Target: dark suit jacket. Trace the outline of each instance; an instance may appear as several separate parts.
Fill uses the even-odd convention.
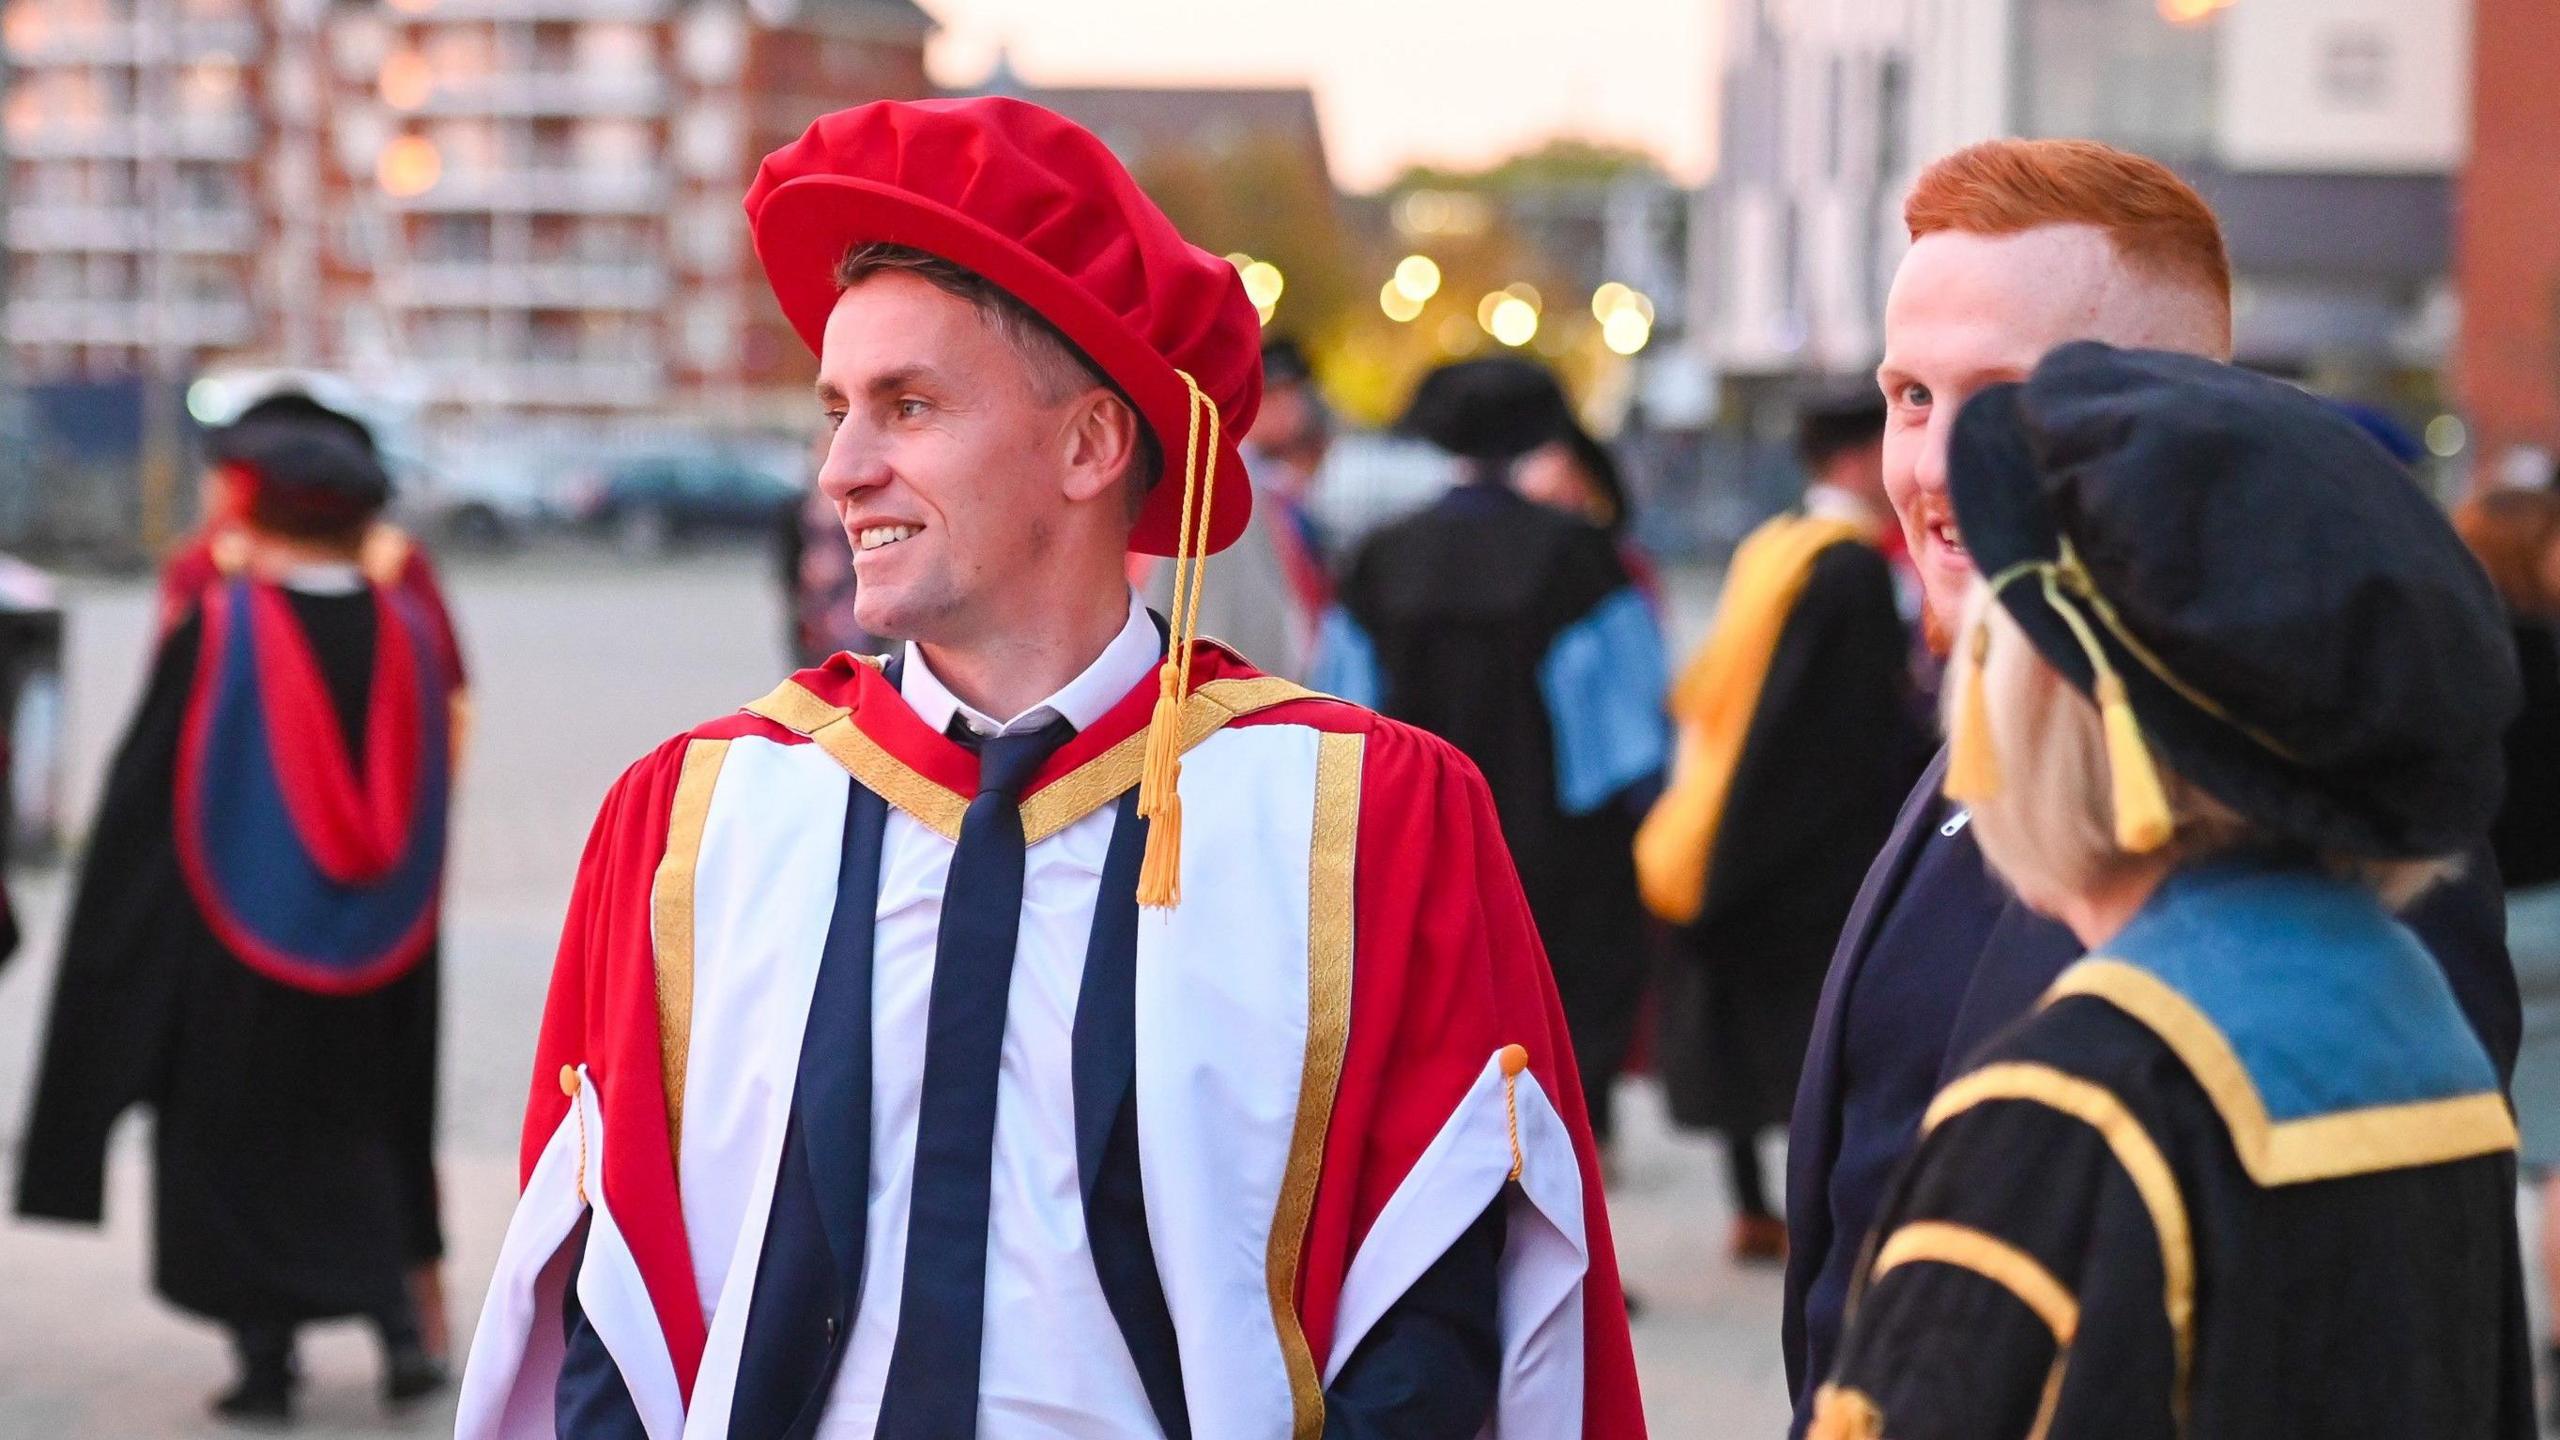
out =
[[[1852,1272],[1866,1236],[1836,1232],[1832,1207],[1833,1171],[1841,1165],[1842,1049],[1857,976],[1887,914],[1902,904],[1935,909],[1952,898],[1905,892],[1905,884],[1931,830],[1926,824],[1947,767],[1943,751],[1915,788],[1856,900],[1834,955],[1817,1012],[1791,1124],[1786,1193],[1790,1238],[1782,1327],[1784,1356],[1797,1409],[1794,1433],[1802,1434],[1815,1390],[1833,1363]],[[2505,1080],[2512,1075],[2521,1035],[2520,1001],[2505,942],[2504,906],[2497,868],[2484,845],[2476,849],[2460,877],[2436,889],[2406,918],[2442,966],[2460,1005]],[[1943,953],[1926,959],[1966,996],[1944,1048],[1943,1074],[1951,1077],[1978,1046],[2026,1011],[2083,949],[2069,931],[2011,900],[1979,954]],[[1969,829],[1944,843],[1973,845]]]

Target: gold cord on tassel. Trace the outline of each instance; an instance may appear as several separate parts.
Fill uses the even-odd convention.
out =
[[[1171,908],[1179,904],[1182,817],[1179,793],[1182,709],[1188,694],[1211,525],[1220,439],[1221,413],[1188,372],[1177,371],[1189,390],[1189,426],[1184,455],[1184,488],[1175,553],[1167,655],[1159,670],[1159,694],[1150,718],[1137,812],[1150,823],[1137,890],[1138,903],[1149,908]]]
[[[2116,843],[2130,854],[2151,854],[2169,843],[2175,828],[2160,771],[2142,732],[2124,684],[2075,595],[2086,599],[2089,611],[2124,641],[2139,661],[2190,700],[2254,738],[2259,736],[2174,677],[2134,639],[2094,586],[2067,540],[2058,561],[2032,560],[2014,565],[1988,581],[1994,596],[2019,579],[2035,576],[2051,608],[2067,625],[2092,666],[2093,698],[2099,709],[2110,772],[2113,823]],[[1962,681],[1968,688],[1951,748],[1947,794],[1966,803],[1978,802],[1977,785],[1986,780],[1997,791],[1996,757],[1988,752],[1987,703],[1981,692],[1982,661],[1988,645],[1985,627],[1977,624],[1971,668]],[[1968,733],[1984,736],[1979,755],[1969,755]],[[2286,753],[2262,739],[2276,754]]]
[[[2167,844],[2173,829],[2162,779],[2134,714],[2124,684],[2087,620],[2058,583],[2059,567],[2045,568],[2041,579],[2050,605],[2067,623],[2090,662],[2095,676],[2094,697],[2100,711],[2111,776],[2114,827],[2117,844],[2131,854],[2150,854]]]
[[[1942,791],[1961,805],[1976,806],[1992,800],[2000,791],[2002,778],[1991,730],[1986,691],[1986,675],[1991,633],[1987,616],[1976,621],[1969,635],[1969,653],[1961,679],[1960,705],[1950,744],[1950,761]]]

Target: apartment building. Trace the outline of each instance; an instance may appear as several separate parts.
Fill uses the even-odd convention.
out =
[[[869,99],[923,95],[927,14],[903,0],[6,0],[0,27],[15,74],[4,117],[11,186],[6,334],[23,380],[185,374],[216,364],[252,363],[339,370],[417,417],[421,443],[459,465],[473,456],[614,440],[680,421],[744,428],[805,422],[806,363],[757,276],[738,206],[757,161],[824,111]]]
[[[1898,204],[1919,166],[1952,148],[1997,135],[2093,137],[2161,158],[2199,187],[2224,219],[2235,267],[2242,359],[2385,393],[2409,390],[2441,362],[2451,341],[2451,178],[2465,159],[2470,5],[2465,0],[1735,0],[1728,6],[1722,166],[1699,201],[1692,246],[1706,357],[1727,379],[1859,372],[1875,363],[1883,296],[1904,244]]]

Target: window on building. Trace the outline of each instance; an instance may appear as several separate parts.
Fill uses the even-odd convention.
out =
[[[2379,30],[2361,26],[2335,28],[2323,37],[2319,75],[2322,97],[2331,108],[2360,111],[2382,110],[2389,106],[2394,55],[2390,37]]]
[[[492,221],[489,215],[435,215],[426,221],[419,234],[420,258],[450,262],[486,262],[492,255]]]

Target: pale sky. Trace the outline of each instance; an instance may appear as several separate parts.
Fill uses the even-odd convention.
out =
[[[1352,190],[1374,189],[1409,161],[1483,163],[1559,134],[1637,144],[1659,156],[1680,180],[1701,180],[1710,164],[1716,0],[920,0],[945,26],[929,58],[935,79],[946,85],[969,85],[985,77],[1000,46],[1009,49],[1015,69],[1031,84],[1312,83],[1339,183]]]

